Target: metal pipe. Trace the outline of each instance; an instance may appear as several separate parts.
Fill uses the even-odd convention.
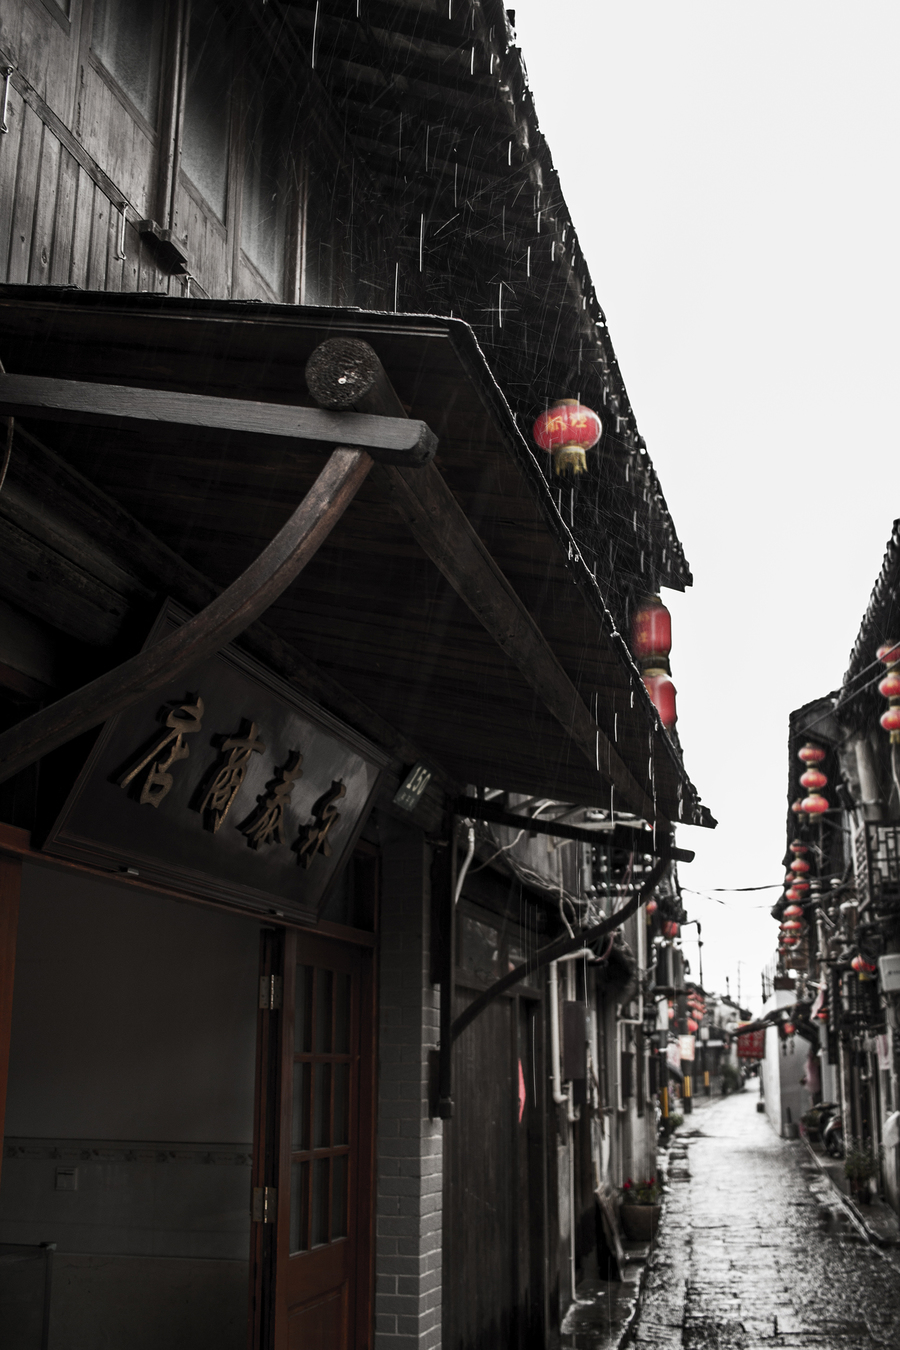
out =
[[[13,67],[8,66],[3,69],[4,83],[4,89],[2,115],[0,115],[0,134],[8,134],[10,129],[7,123],[9,90]]]
[[[455,908],[459,901],[466,876],[474,855],[475,845],[475,832],[473,823],[468,822],[468,844],[466,856],[460,869],[455,887],[453,903]]]

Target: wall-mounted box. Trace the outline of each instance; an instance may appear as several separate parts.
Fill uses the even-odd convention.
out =
[[[879,978],[883,993],[893,993],[900,992],[900,954],[890,954],[879,957],[878,962]]]

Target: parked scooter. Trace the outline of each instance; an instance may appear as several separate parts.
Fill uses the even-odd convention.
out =
[[[823,1126],[821,1135],[824,1148],[829,1156],[835,1158],[843,1158],[845,1154],[842,1117],[837,1103],[823,1103],[821,1109],[823,1118],[827,1108],[829,1113],[826,1121]]]

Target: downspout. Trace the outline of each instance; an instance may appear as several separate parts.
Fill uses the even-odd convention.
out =
[[[558,962],[553,960],[548,967],[548,994],[550,1006],[552,1095],[555,1105],[565,1107],[566,1131],[566,1143],[568,1154],[568,1184],[570,1289],[572,1301],[576,1302],[576,1250],[574,1172],[574,1150],[573,1123],[576,1118],[572,1110],[571,1091],[563,1092],[561,1079],[558,980]]]

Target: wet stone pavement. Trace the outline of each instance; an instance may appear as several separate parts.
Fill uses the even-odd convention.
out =
[[[626,1343],[638,1350],[839,1350],[900,1349],[900,1260],[896,1249],[883,1251],[867,1244],[854,1229],[799,1143],[780,1139],[756,1108],[757,1092],[749,1090],[714,1103],[688,1117],[670,1149],[669,1189],[663,1229],[646,1276],[641,1310]]]

